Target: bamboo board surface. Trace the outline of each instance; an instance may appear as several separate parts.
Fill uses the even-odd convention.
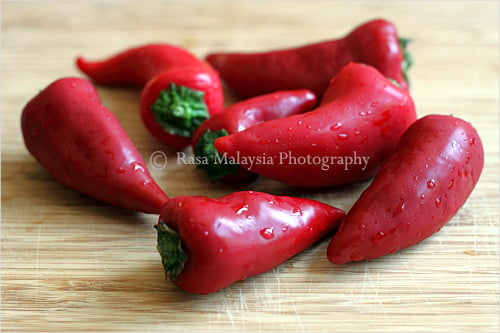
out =
[[[1,1],[1,98],[2,180],[1,327],[4,332],[25,331],[165,331],[328,331],[383,332],[424,331],[486,332],[498,331],[498,235],[499,122],[498,111],[498,1],[106,1]],[[396,23],[400,35],[414,38],[410,48],[416,63],[411,70],[412,92],[419,116],[432,113],[452,114],[472,122],[482,137],[486,154],[485,168],[479,183],[467,202],[453,219],[437,234],[415,246],[380,259],[344,265],[333,265],[325,259],[327,240],[318,244],[269,272],[237,283],[221,291],[205,296],[187,294],[165,279],[155,246],[156,234],[152,226],[158,217],[110,207],[63,187],[51,179],[29,154],[23,144],[19,123],[22,108],[37,92],[56,79],[66,76],[82,76],[74,65],[75,56],[82,55],[96,59],[110,55],[126,48],[151,42],[165,42],[185,47],[201,57],[214,50],[262,51],[340,37],[356,26],[374,17],[383,17]],[[348,210],[369,181],[333,190],[309,191],[262,179],[244,187],[214,185],[192,166],[175,164],[176,154],[153,139],[142,125],[137,110],[139,91],[133,89],[97,87],[103,102],[117,116],[147,162],[155,152],[163,152],[170,162],[163,169],[150,167],[154,178],[169,195],[203,195],[218,197],[236,190],[251,189],[277,194],[310,197]]]

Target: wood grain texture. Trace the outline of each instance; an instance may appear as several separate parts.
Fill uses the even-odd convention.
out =
[[[113,1],[1,1],[2,36],[1,44],[2,238],[2,330],[6,332],[25,331],[57,332],[68,331],[271,331],[440,332],[498,332],[498,235],[499,122],[498,111],[498,1]],[[411,48],[416,63],[411,71],[412,93],[420,116],[431,113],[452,114],[472,122],[482,137],[486,152],[485,168],[479,183],[464,207],[439,233],[413,247],[376,260],[337,266],[326,261],[326,242],[322,242],[271,271],[207,296],[196,296],[182,292],[164,278],[159,256],[155,250],[155,217],[112,208],[63,187],[51,179],[24,148],[19,123],[21,110],[29,99],[55,79],[66,76],[81,76],[74,66],[75,56],[82,55],[98,59],[132,46],[158,41],[184,46],[200,57],[214,50],[266,50],[340,37],[355,26],[374,17],[384,17],[395,22],[401,35],[413,38]],[[235,191],[235,187],[214,185],[191,166],[175,164],[176,155],[154,140],[143,127],[137,111],[139,92],[132,89],[97,87],[105,105],[115,113],[146,160],[155,152],[163,151],[170,161],[163,170],[152,169],[153,176],[170,196],[196,194],[216,197]],[[245,187],[270,193],[311,197],[348,210],[369,182],[360,183],[334,190],[312,191],[293,189],[273,181],[261,179]]]

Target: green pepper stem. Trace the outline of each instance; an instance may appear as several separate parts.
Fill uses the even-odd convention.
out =
[[[211,132],[208,128],[200,137],[193,150],[196,157],[197,165],[197,169],[202,169],[207,175],[212,182],[214,182],[221,179],[227,175],[235,175],[238,171],[238,165],[235,163],[221,156],[214,145],[214,141],[220,137],[227,136],[228,132],[224,129]]]
[[[157,249],[161,256],[165,274],[173,279],[175,279],[180,273],[184,267],[184,265],[188,258],[187,254],[183,251],[181,241],[177,233],[166,225],[164,221],[160,221],[157,225],[154,226],[157,231]]]
[[[410,84],[408,72],[413,63],[413,58],[411,54],[408,49],[408,45],[413,40],[409,38],[399,38],[399,42],[402,52],[403,56],[403,60],[401,65],[402,67],[403,76],[409,87]]]
[[[194,132],[209,116],[208,110],[204,100],[204,92],[188,88],[184,86],[179,86],[174,83],[170,83],[169,87],[161,91],[158,97],[150,108],[154,115],[156,120],[166,132],[184,137],[191,137]]]

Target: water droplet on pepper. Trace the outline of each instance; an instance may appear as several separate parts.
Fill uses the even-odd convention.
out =
[[[344,133],[340,133],[342,134],[338,134],[337,137],[339,140],[346,140],[348,138],[348,134]]]
[[[341,128],[342,127],[342,123],[339,122],[335,124],[331,126],[330,125],[330,130],[337,130]]]
[[[265,239],[269,239],[267,240],[274,238],[274,231],[272,227],[268,228],[264,228],[260,230],[260,235]]]
[[[248,205],[243,205],[245,206],[242,206],[238,208],[237,209],[236,214],[238,214],[239,215],[244,213],[248,211]]]
[[[136,162],[132,163],[131,166],[132,166],[134,171],[139,171],[144,172],[146,171],[144,167],[138,163]]]
[[[394,217],[402,213],[405,208],[405,203],[400,203],[396,208],[394,211],[392,216]]]
[[[375,245],[379,245],[379,244],[386,236],[386,234],[384,232],[380,231],[375,236],[371,238],[371,242]]]

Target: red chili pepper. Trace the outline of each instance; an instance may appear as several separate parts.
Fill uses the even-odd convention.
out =
[[[309,110],[315,106],[316,102],[316,98],[314,94],[308,90],[303,90],[285,91],[268,94],[241,101],[230,106],[225,111],[214,116],[205,121],[198,129],[193,136],[193,151],[197,160],[198,168],[204,170],[212,181],[221,180],[227,182],[234,182],[246,180],[256,175],[245,170],[219,154],[213,144],[214,140],[220,137],[239,132],[262,122],[285,117],[290,115],[304,112]]]
[[[458,118],[441,115],[430,115],[417,120],[403,136],[396,151],[379,172],[370,186],[365,190],[347,215],[341,226],[328,247],[327,256],[331,262],[338,264],[381,257],[420,242],[441,229],[456,213],[466,201],[479,179],[484,164],[484,153],[479,135],[470,124]]]
[[[78,57],[76,63],[78,68],[98,84],[109,85],[133,85],[141,87],[145,85],[151,78],[160,73],[169,70],[184,67],[196,67],[205,66],[205,64],[185,49],[176,46],[165,44],[148,44],[123,51],[107,59],[99,61],[90,61],[86,60],[82,57]]]
[[[157,248],[161,256],[166,275],[171,278],[176,285],[189,292],[199,294],[207,294],[228,286],[235,282],[270,270],[309,247],[330,231],[338,226],[345,213],[339,209],[314,200],[273,195],[250,191],[233,193],[217,199],[200,196],[185,196],[171,198],[162,209],[157,227],[158,235],[158,243]]]
[[[331,78],[338,73],[342,67],[351,62],[365,63],[375,67],[385,76],[394,80],[402,87],[407,88],[407,78],[406,73],[412,62],[411,56],[406,49],[409,40],[398,38],[395,26],[391,23],[383,20],[373,20],[358,27],[342,39],[326,41],[294,48],[258,53],[215,53],[207,56],[206,60],[216,68],[223,79],[233,91],[244,98],[280,90],[303,89],[311,89],[317,96],[321,96],[328,86]]]
[[[104,202],[142,212],[159,214],[162,205],[169,199],[152,178],[147,169],[146,164],[113,114],[103,106],[95,88],[86,80],[78,78],[63,78],[52,83],[31,100],[23,110],[21,122],[25,145],[30,152],[52,177],[66,186],[84,193]]]
[[[210,116],[218,113],[223,110],[224,99],[222,87],[218,73],[207,63],[197,58],[184,49],[170,45],[162,44],[152,44],[130,49],[101,62],[88,62],[80,58],[76,59],[79,68],[97,82],[104,84],[129,84],[144,86],[141,96],[140,108],[143,122],[152,135],[168,146],[177,149],[183,149],[191,143],[191,136],[200,124]]]
[[[219,78],[215,71],[206,69],[202,70],[196,69],[183,68],[178,70],[172,70],[161,73],[149,81],[142,91],[140,103],[141,118],[150,133],[166,145],[175,149],[182,149],[191,144],[191,137],[197,128],[209,117],[217,114],[223,110],[224,99]]]
[[[407,90],[398,87],[389,81],[374,68],[368,65],[352,63],[344,67],[332,81],[325,95],[329,99],[313,111],[280,119],[267,121],[237,133],[217,139],[214,144],[220,154],[226,154],[248,170],[263,176],[293,185],[309,187],[335,186],[359,181],[373,176],[384,162],[393,152],[402,134],[416,118],[414,104]]]

